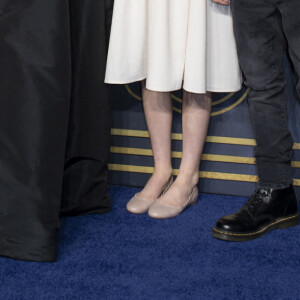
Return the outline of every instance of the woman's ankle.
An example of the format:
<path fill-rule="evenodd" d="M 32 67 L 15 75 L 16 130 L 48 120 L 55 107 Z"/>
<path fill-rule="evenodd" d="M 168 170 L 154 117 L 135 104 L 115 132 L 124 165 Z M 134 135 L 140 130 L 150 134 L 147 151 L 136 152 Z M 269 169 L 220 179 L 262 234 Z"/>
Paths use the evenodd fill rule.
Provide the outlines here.
<path fill-rule="evenodd" d="M 161 169 L 155 168 L 152 176 L 157 177 L 155 178 L 160 178 L 162 180 L 168 180 L 171 176 L 173 173 L 173 169 L 171 168 L 159 168 Z"/>
<path fill-rule="evenodd" d="M 194 187 L 195 186 L 198 184 L 199 180 L 199 171 L 196 172 L 188 173 L 186 173 L 184 174 L 179 172 L 179 173 L 176 180 L 177 181 L 185 185 Z"/>

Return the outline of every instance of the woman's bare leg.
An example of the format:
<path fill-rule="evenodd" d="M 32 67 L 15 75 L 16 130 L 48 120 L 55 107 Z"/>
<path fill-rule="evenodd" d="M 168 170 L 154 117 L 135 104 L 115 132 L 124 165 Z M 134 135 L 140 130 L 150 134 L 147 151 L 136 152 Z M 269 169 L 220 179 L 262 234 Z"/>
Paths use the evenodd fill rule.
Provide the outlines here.
<path fill-rule="evenodd" d="M 201 157 L 207 134 L 210 119 L 211 105 L 211 93 L 203 94 L 197 94 L 184 91 L 182 115 L 183 141 L 183 151 L 182 159 L 178 175 L 175 182 L 170 189 L 161 199 L 162 203 L 174 205 L 182 205 L 187 200 L 191 193 L 193 188 L 199 182 L 199 166 Z"/>
<path fill-rule="evenodd" d="M 149 200 L 155 200 L 162 192 L 172 173 L 171 154 L 171 139 L 172 117 L 172 101 L 169 93 L 152 91 L 146 89 L 145 82 L 142 82 L 142 94 L 144 110 L 149 133 L 154 157 L 154 172 L 139 196 L 142 198 Z"/>

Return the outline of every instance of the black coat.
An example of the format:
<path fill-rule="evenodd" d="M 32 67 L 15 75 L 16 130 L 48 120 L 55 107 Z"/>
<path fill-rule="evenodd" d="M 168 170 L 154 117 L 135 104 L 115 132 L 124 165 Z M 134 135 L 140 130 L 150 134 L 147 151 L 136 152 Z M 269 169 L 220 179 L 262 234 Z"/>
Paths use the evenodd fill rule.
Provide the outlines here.
<path fill-rule="evenodd" d="M 107 212 L 111 206 L 107 192 L 107 169 L 110 134 L 110 115 L 107 89 L 104 83 L 107 44 L 113 0 L 0 0 L 0 186 L 0 255 L 26 260 L 43 261 L 56 261 L 56 236 L 59 225 L 59 215 L 74 215 Z"/>

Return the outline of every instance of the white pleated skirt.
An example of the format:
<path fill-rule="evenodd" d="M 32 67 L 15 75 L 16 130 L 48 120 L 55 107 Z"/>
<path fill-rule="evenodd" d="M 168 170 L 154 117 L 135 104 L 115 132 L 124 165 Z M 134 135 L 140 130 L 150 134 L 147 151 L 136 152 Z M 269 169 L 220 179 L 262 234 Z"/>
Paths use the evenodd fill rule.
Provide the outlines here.
<path fill-rule="evenodd" d="M 203 93 L 207 91 L 218 92 L 230 92 L 239 90 L 241 86 L 241 72 L 239 67 L 235 42 L 230 8 L 215 4 L 208 0 L 115 0 L 105 82 L 112 84 L 124 84 L 146 79 L 146 85 L 148 89 L 162 92 L 178 90 L 183 87 L 187 91 L 195 93 Z"/>

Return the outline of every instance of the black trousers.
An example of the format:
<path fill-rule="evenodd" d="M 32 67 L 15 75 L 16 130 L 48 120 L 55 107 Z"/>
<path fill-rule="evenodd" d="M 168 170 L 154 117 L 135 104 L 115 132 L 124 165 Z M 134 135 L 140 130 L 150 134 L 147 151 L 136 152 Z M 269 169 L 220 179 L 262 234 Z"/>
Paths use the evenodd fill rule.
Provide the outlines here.
<path fill-rule="evenodd" d="M 104 83 L 104 77 L 106 58 L 107 31 L 109 24 L 112 2 L 107 0 L 0 0 L 0 196 L 0 255 L 17 259 L 39 261 L 56 261 L 56 234 L 59 227 L 59 215 L 75 215 L 107 212 L 111 206 L 107 192 L 107 168 L 109 148 L 110 120 L 108 93 Z"/>
<path fill-rule="evenodd" d="M 291 163 L 293 140 L 288 127 L 286 101 L 284 94 L 285 82 L 283 71 L 283 59 L 285 51 L 287 45 L 296 72 L 300 75 L 300 0 L 233 0 L 232 5 L 235 35 L 237 43 L 240 62 L 246 78 L 246 83 L 251 89 L 249 104 L 253 130 L 257 145 L 255 152 L 259 179 L 259 184 L 264 187 L 282 188 L 286 187 L 292 183 L 291 170 Z M 298 81 L 297 88 L 298 95 L 300 95 L 300 81 Z"/>

